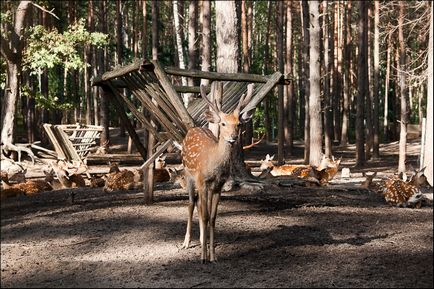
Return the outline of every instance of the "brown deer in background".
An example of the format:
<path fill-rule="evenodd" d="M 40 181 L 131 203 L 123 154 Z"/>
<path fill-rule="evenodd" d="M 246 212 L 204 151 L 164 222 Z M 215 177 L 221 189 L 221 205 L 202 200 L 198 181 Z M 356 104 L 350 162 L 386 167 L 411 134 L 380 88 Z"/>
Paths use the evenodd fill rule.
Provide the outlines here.
<path fill-rule="evenodd" d="M 231 153 L 238 138 L 241 124 L 248 121 L 251 117 L 251 110 L 240 114 L 242 108 L 248 104 L 253 94 L 253 84 L 249 84 L 247 94 L 242 96 L 235 110 L 231 113 L 227 114 L 221 111 L 221 107 L 217 102 L 213 103 L 207 99 L 204 86 L 201 86 L 201 94 L 203 98 L 208 104 L 211 110 L 205 111 L 205 117 L 210 122 L 219 125 L 219 136 L 218 140 L 208 128 L 197 127 L 189 129 L 183 141 L 182 158 L 187 190 L 189 197 L 188 217 L 186 233 L 183 247 L 188 248 L 190 242 L 193 211 L 196 204 L 198 211 L 200 230 L 201 256 L 202 263 L 208 261 L 212 262 L 216 261 L 214 243 L 214 231 L 218 204 L 222 188 L 230 173 L 230 161 Z M 207 251 L 208 238 L 209 231 L 209 256 Z M 195 188 L 197 188 L 197 196 L 195 193 Z"/>

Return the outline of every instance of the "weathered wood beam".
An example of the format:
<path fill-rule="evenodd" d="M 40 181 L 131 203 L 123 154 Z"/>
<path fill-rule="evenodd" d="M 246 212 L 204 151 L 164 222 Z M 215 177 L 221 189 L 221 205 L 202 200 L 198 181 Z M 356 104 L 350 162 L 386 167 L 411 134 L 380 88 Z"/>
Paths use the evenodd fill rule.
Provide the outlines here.
<path fill-rule="evenodd" d="M 190 128 L 195 126 L 194 121 L 183 104 L 179 96 L 175 90 L 172 84 L 164 70 L 162 69 L 158 62 L 153 60 L 152 62 L 154 66 L 154 71 L 163 88 L 173 104 L 179 115 L 182 119 L 185 124 Z"/>
<path fill-rule="evenodd" d="M 241 112 L 241 113 L 254 109 L 257 105 L 257 104 L 263 100 L 263 99 L 272 88 L 283 78 L 283 74 L 279 72 L 275 72 L 261 89 L 261 90 L 256 93 L 253 97 L 249 103 Z"/>
<path fill-rule="evenodd" d="M 119 67 L 105 73 L 100 77 L 96 77 L 91 80 L 93 86 L 96 85 L 102 85 L 105 81 L 113 79 L 118 77 L 123 76 L 134 71 L 137 71 L 141 69 L 143 64 L 143 61 L 136 61 L 131 64 L 125 66 Z"/>
<path fill-rule="evenodd" d="M 174 86 L 176 92 L 181 93 L 200 93 L 200 87 L 198 86 Z M 206 86 L 205 90 L 207 94 L 208 93 L 210 92 L 210 87 L 208 86 Z"/>
<path fill-rule="evenodd" d="M 147 161 L 141 165 L 140 169 L 142 169 L 147 168 L 150 164 L 154 162 L 157 157 L 162 153 L 172 144 L 172 140 L 170 139 L 169 139 L 156 150 L 149 159 L 145 160 Z"/>
<path fill-rule="evenodd" d="M 241 73 L 225 73 L 211 72 L 196 70 L 191 70 L 181 69 L 174 67 L 167 67 L 164 69 L 167 74 L 190 77 L 195 78 L 203 78 L 212 80 L 231 81 L 254 82 L 259 82 L 264 83 L 268 81 L 267 77 L 262 75 Z"/>

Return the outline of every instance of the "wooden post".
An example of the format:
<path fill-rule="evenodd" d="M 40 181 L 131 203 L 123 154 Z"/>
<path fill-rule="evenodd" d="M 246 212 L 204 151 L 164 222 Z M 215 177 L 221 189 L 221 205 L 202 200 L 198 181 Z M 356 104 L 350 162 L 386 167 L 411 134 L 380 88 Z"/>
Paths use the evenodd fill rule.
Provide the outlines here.
<path fill-rule="evenodd" d="M 143 168 L 143 174 L 144 178 L 143 180 L 144 200 L 144 204 L 149 205 L 153 203 L 153 189 L 154 183 L 153 176 L 154 162 L 153 162 L 148 165 L 148 166 Z M 155 138 L 150 132 L 148 135 L 148 154 L 146 159 L 148 159 L 152 157 L 153 151 L 153 147 L 155 143 Z"/>
<path fill-rule="evenodd" d="M 422 121 L 422 129 L 421 134 L 422 132 L 421 139 L 421 145 L 420 160 L 419 169 L 422 169 L 424 164 L 424 154 L 426 131 L 426 118 L 423 118 Z"/>

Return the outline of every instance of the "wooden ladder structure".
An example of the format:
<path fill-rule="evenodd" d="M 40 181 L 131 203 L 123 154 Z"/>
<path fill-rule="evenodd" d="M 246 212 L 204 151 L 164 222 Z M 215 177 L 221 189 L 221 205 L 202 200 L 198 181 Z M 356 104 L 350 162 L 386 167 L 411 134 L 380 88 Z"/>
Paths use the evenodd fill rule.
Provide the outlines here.
<path fill-rule="evenodd" d="M 282 73 L 278 72 L 268 76 L 240 73 L 226 73 L 208 72 L 175 68 L 163 68 L 157 60 L 147 61 L 138 60 L 131 64 L 117 68 L 93 79 L 92 85 L 100 86 L 109 100 L 114 106 L 121 120 L 137 149 L 145 161 L 141 169 L 149 168 L 148 173 L 148 180 L 152 180 L 152 165 L 155 159 L 173 143 L 181 143 L 189 128 L 207 125 L 203 114 L 207 107 L 206 102 L 200 98 L 195 99 L 189 107 L 185 108 L 179 93 L 200 93 L 200 87 L 194 86 L 174 86 L 169 77 L 191 77 L 197 79 L 208 79 L 212 81 L 223 81 L 222 111 L 231 112 L 236 106 L 242 94 L 247 92 L 247 84 L 255 83 L 254 95 L 244 110 L 249 110 L 257 106 L 276 84 L 288 84 L 289 80 Z M 143 125 L 146 129 L 156 139 L 156 144 L 148 153 L 143 145 L 132 124 L 128 114 L 132 116 Z M 153 184 L 145 186 L 145 198 L 151 202 L 153 197 Z M 145 116 L 145 112 L 152 116 L 150 120 Z"/>

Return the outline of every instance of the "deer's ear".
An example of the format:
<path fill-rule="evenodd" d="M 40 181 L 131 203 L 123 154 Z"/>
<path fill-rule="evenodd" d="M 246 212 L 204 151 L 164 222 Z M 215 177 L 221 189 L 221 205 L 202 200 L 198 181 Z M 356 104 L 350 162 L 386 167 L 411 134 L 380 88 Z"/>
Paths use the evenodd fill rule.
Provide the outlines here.
<path fill-rule="evenodd" d="M 210 110 L 206 110 L 204 113 L 205 118 L 208 122 L 217 124 L 218 123 L 219 123 L 221 119 L 219 115 L 215 112 Z"/>
<path fill-rule="evenodd" d="M 273 160 L 275 155 L 274 155 L 269 158 L 271 160 Z"/>

